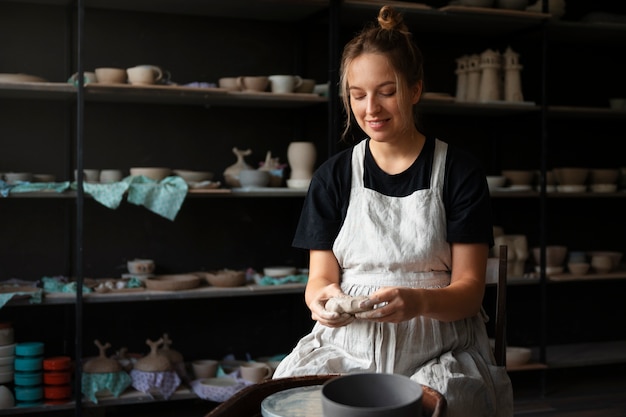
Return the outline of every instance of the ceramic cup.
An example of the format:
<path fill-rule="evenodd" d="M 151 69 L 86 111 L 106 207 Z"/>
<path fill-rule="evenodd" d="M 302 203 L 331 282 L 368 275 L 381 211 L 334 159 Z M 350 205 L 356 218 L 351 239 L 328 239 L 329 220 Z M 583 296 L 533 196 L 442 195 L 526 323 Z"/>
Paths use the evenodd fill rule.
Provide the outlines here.
<path fill-rule="evenodd" d="M 218 361 L 211 359 L 204 359 L 200 360 L 196 360 L 192 362 L 192 366 L 194 374 L 197 379 L 204 378 L 212 378 L 216 376 L 218 367 Z"/>
<path fill-rule="evenodd" d="M 218 80 L 218 87 L 221 88 L 236 91 L 241 89 L 238 85 L 237 78 L 235 77 L 223 77 Z"/>
<path fill-rule="evenodd" d="M 295 89 L 301 86 L 303 81 L 301 77 L 296 75 L 270 75 L 269 78 L 272 93 L 293 93 Z"/>
<path fill-rule="evenodd" d="M 83 169 L 83 180 L 86 182 L 99 182 L 100 176 L 100 170 L 96 169 Z M 78 180 L 78 172 L 76 169 L 74 172 L 74 176 L 75 180 Z"/>
<path fill-rule="evenodd" d="M 101 183 L 112 183 L 121 181 L 123 179 L 123 175 L 121 170 L 117 169 L 105 169 L 101 170 L 99 179 Z"/>
<path fill-rule="evenodd" d="M 159 67 L 152 65 L 141 65 L 133 67 L 126 69 L 129 83 L 135 85 L 149 85 L 154 84 L 162 80 L 163 76 L 163 71 Z"/>
<path fill-rule="evenodd" d="M 240 90 L 247 91 L 251 91 L 262 92 L 266 90 L 269 84 L 269 78 L 266 76 L 241 76 L 237 78 L 237 85 Z"/>
<path fill-rule="evenodd" d="M 127 74 L 126 70 L 121 68 L 105 67 L 95 68 L 95 73 L 99 83 L 104 84 L 121 84 L 126 83 L 127 78 Z"/>
<path fill-rule="evenodd" d="M 263 362 L 248 362 L 240 365 L 240 369 L 241 377 L 249 382 L 258 383 L 266 379 L 270 378 L 273 373 L 272 368 L 267 364 Z"/>
<path fill-rule="evenodd" d="M 127 261 L 127 265 L 128 271 L 132 274 L 152 274 L 155 270 L 155 262 L 151 259 L 135 259 Z"/>

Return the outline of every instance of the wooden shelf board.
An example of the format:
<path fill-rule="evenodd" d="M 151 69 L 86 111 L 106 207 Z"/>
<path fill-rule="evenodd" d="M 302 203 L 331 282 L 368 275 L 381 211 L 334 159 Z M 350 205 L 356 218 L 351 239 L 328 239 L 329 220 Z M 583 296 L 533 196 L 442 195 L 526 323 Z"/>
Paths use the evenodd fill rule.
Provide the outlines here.
<path fill-rule="evenodd" d="M 127 302 L 144 301 L 177 300 L 208 298 L 219 298 L 249 296 L 256 296 L 286 294 L 296 294 L 304 292 L 305 284 L 292 283 L 278 285 L 264 286 L 254 284 L 238 287 L 222 288 L 207 286 L 203 286 L 193 289 L 177 291 L 162 291 L 148 290 L 129 292 L 91 293 L 83 295 L 83 303 L 92 303 Z M 45 293 L 42 304 L 75 304 L 76 294 L 70 293 Z"/>
<path fill-rule="evenodd" d="M 547 362 L 548 368 L 563 368 L 602 365 L 620 363 L 626 363 L 626 340 L 621 341 L 616 341 L 559 345 L 549 345 L 546 349 Z"/>

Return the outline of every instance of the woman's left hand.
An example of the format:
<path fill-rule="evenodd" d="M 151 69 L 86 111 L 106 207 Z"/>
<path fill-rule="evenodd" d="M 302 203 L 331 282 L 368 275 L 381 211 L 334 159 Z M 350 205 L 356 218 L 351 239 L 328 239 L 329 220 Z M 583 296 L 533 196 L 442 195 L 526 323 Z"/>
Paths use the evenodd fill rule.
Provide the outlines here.
<path fill-rule="evenodd" d="M 380 322 L 386 322 L 397 323 L 414 318 L 420 314 L 420 296 L 422 290 L 416 289 L 397 287 L 385 287 L 369 295 L 369 299 L 358 305 L 363 308 L 374 308 L 371 310 L 355 314 L 355 318 Z"/>

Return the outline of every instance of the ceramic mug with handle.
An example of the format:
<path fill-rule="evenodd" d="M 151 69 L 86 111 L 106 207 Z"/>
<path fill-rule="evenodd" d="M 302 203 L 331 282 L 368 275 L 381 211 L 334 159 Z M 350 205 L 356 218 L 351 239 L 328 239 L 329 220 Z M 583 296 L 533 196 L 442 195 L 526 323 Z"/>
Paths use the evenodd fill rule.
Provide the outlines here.
<path fill-rule="evenodd" d="M 128 81 L 130 84 L 141 85 L 147 85 L 156 84 L 162 81 L 164 76 L 164 72 L 160 67 L 153 65 L 141 65 L 129 68 L 126 70 L 128 77 Z"/>

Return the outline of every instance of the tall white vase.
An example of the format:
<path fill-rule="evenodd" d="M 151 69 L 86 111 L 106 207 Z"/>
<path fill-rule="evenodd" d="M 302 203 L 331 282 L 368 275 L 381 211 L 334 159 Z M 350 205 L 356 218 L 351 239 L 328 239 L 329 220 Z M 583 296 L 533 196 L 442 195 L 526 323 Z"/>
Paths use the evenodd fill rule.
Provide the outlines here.
<path fill-rule="evenodd" d="M 287 154 L 288 162 L 291 169 L 290 179 L 298 179 L 307 180 L 312 178 L 316 159 L 316 150 L 315 145 L 311 142 L 297 141 L 295 142 L 291 142 L 288 147 Z"/>

